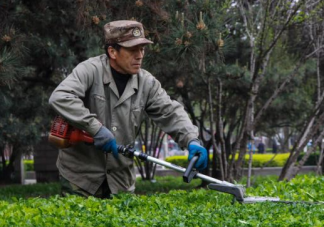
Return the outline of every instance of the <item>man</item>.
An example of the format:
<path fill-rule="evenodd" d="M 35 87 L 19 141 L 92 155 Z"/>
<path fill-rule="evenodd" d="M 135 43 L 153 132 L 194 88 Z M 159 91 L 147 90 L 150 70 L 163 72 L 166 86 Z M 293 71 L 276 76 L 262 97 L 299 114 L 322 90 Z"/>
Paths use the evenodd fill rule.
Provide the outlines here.
<path fill-rule="evenodd" d="M 265 144 L 261 141 L 258 145 L 258 153 L 263 154 L 265 151 Z"/>
<path fill-rule="evenodd" d="M 57 163 L 60 174 L 62 187 L 62 194 L 76 194 L 86 196 L 93 195 L 97 197 L 106 198 L 121 191 L 133 192 L 135 188 L 135 173 L 133 159 L 118 155 L 116 143 L 123 145 L 133 144 L 140 127 L 142 121 L 146 115 L 155 121 L 165 132 L 169 134 L 183 147 L 187 147 L 189 151 L 189 160 L 196 154 L 201 155 L 196 164 L 197 169 L 204 169 L 207 164 L 207 151 L 199 144 L 197 127 L 192 124 L 182 105 L 175 101 L 172 101 L 160 84 L 151 74 L 140 67 L 144 56 L 144 46 L 153 42 L 144 37 L 144 32 L 142 24 L 138 22 L 122 20 L 108 23 L 104 26 L 105 44 L 106 54 L 91 58 L 79 64 L 73 71 L 54 91 L 50 98 L 49 102 L 56 112 L 66 119 L 70 124 L 89 133 L 94 139 L 94 147 L 81 143 L 69 148 L 60 150 Z"/>

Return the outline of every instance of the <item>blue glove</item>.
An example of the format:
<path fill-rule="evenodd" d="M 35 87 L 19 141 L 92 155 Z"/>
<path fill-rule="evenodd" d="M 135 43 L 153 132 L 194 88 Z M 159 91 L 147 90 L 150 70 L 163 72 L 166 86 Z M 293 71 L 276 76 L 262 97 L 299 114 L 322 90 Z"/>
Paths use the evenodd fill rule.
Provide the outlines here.
<path fill-rule="evenodd" d="M 207 154 L 207 150 L 202 146 L 200 144 L 197 140 L 194 140 L 190 142 L 188 148 L 189 153 L 188 160 L 189 161 L 197 154 L 199 154 L 199 158 L 194 167 L 198 170 L 200 171 L 206 168 L 207 166 L 208 159 Z"/>
<path fill-rule="evenodd" d="M 107 127 L 102 126 L 94 137 L 94 144 L 96 148 L 101 150 L 105 152 L 105 153 L 112 152 L 113 156 L 117 159 L 118 159 L 118 152 L 117 147 L 116 140 L 114 136 L 111 132 L 111 131 L 106 128 Z"/>

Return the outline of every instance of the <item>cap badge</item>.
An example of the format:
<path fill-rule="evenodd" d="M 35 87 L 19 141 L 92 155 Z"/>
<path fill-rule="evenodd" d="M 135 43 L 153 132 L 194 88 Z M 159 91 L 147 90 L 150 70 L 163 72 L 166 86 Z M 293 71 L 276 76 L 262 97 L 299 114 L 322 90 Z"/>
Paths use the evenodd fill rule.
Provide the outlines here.
<path fill-rule="evenodd" d="M 141 32 L 139 28 L 134 28 L 132 32 L 133 36 L 136 37 L 137 37 L 141 36 Z"/>

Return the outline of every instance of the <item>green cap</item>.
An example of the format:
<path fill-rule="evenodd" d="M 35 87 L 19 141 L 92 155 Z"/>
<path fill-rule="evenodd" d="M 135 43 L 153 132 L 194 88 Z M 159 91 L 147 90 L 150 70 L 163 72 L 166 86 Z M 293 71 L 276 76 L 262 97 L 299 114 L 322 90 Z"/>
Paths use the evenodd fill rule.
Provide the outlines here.
<path fill-rule="evenodd" d="M 128 20 L 118 20 L 120 21 L 115 21 L 107 23 L 104 27 L 104 31 L 105 39 L 106 44 L 118 44 L 124 47 L 131 47 L 142 44 L 152 44 L 153 42 L 145 38 L 143 26 L 140 22 Z"/>

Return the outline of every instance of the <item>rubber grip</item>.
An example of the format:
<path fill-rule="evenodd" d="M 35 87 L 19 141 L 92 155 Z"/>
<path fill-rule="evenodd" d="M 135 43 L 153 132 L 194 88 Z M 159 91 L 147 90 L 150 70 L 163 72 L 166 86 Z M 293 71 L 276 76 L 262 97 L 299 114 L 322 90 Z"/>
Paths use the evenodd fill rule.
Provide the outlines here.
<path fill-rule="evenodd" d="M 189 183 L 190 183 L 190 182 L 194 177 L 197 173 L 197 171 L 193 171 L 194 166 L 198 160 L 199 159 L 199 155 L 200 154 L 196 155 L 191 159 L 185 172 L 183 175 L 183 178 L 184 182 Z"/>

